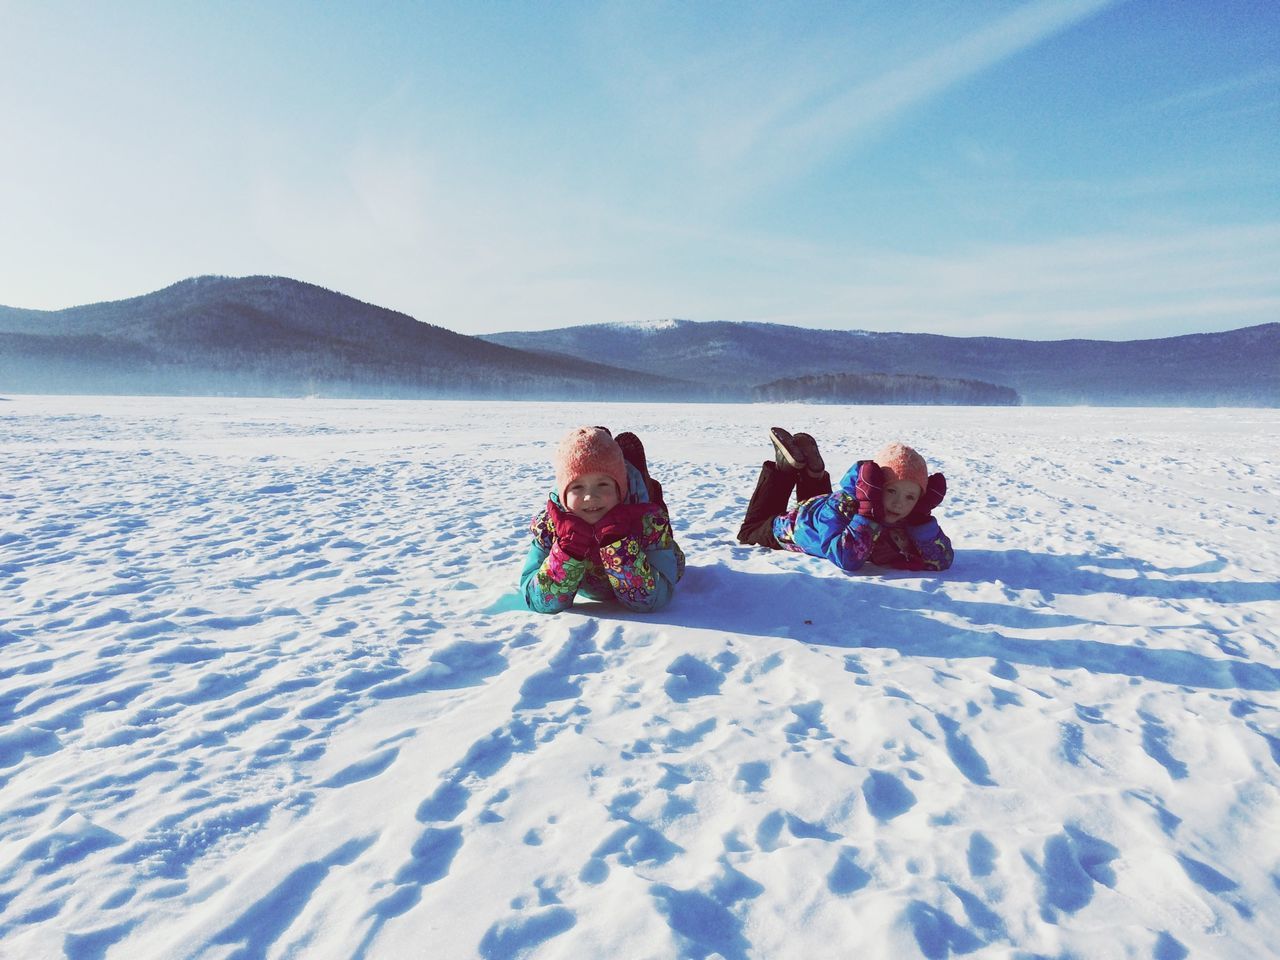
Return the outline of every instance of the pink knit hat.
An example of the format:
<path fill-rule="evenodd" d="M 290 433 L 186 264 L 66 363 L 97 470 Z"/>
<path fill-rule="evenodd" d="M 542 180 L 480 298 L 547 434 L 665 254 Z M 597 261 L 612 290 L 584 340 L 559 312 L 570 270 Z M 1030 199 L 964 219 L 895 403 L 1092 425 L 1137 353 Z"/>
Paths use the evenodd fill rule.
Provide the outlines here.
<path fill-rule="evenodd" d="M 916 450 L 899 442 L 892 442 L 874 456 L 873 461 L 884 470 L 884 483 L 886 487 L 899 480 L 906 480 L 916 483 L 923 492 L 928 484 L 928 468 L 925 460 Z"/>
<path fill-rule="evenodd" d="M 608 431 L 600 427 L 582 426 L 569 431 L 560 441 L 553 459 L 556 477 L 556 490 L 563 502 L 566 490 L 576 479 L 590 473 L 602 473 L 612 478 L 618 486 L 619 500 L 625 499 L 629 488 L 625 461 L 621 449 Z"/>

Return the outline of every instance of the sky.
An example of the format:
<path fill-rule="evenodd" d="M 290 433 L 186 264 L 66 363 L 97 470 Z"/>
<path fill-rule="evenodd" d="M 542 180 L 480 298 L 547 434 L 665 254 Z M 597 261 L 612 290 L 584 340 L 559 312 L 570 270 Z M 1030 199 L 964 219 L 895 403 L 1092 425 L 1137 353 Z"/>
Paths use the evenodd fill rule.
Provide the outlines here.
<path fill-rule="evenodd" d="M 45 309 L 137 296 L 194 275 L 284 274 L 468 334 L 669 318 L 772 322 L 827 328 L 1020 337 L 1138 339 L 1280 322 L 1280 4 L 1272 0 L 1029 0 L 1022 2 L 881 2 L 365 3 L 0 0 L 0 305 Z"/>

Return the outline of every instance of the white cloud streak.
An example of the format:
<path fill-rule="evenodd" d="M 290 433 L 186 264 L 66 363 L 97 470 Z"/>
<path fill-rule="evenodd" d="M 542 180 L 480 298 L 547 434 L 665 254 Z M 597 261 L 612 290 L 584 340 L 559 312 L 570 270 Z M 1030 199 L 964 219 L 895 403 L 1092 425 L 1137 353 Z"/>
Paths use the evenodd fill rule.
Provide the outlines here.
<path fill-rule="evenodd" d="M 1041 0 L 1021 8 L 958 39 L 871 79 L 858 82 L 769 130 L 768 145 L 777 156 L 822 156 L 878 128 L 899 114 L 1110 5 L 1113 0 Z"/>
<path fill-rule="evenodd" d="M 802 176 L 835 155 L 865 143 L 902 114 L 984 70 L 1112 5 L 1117 0 L 1034 0 L 985 23 L 971 24 L 974 14 L 967 8 L 951 22 L 945 17 L 895 17 L 896 31 L 872 31 L 854 15 L 842 17 L 831 33 L 795 45 L 781 58 L 755 38 L 728 37 L 718 46 L 675 64 L 633 53 L 624 46 L 633 41 L 624 25 L 613 24 L 615 50 L 600 69 L 617 70 L 623 79 L 602 78 L 628 108 L 635 123 L 666 144 L 667 161 L 682 167 L 693 179 L 691 192 L 732 202 L 761 189 Z"/>

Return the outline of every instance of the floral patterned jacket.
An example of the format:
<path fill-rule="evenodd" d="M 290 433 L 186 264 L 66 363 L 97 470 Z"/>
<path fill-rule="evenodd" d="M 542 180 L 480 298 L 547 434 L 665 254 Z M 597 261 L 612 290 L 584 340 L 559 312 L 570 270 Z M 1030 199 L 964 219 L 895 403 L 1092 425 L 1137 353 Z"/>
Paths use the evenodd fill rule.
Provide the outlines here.
<path fill-rule="evenodd" d="M 685 558 L 674 538 L 668 516 L 657 504 L 651 504 L 641 519 L 641 530 L 637 536 L 628 536 L 593 553 L 584 560 L 577 560 L 564 553 L 555 542 L 552 525 L 545 509 L 535 516 L 530 527 L 532 539 L 520 576 L 521 591 L 527 607 L 535 612 L 556 613 L 569 608 L 579 594 L 591 599 L 616 602 L 636 612 L 650 612 L 665 606 L 672 599 L 675 584 L 683 575 Z M 632 493 L 625 500 L 632 503 L 649 503 L 643 482 L 638 472 L 628 465 Z M 550 498 L 559 504 L 559 497 L 553 492 Z"/>
<path fill-rule="evenodd" d="M 784 548 L 829 560 L 846 573 L 852 573 L 868 562 L 898 569 L 920 571 L 940 571 L 951 567 L 954 555 L 951 543 L 934 518 L 919 526 L 907 527 L 883 524 L 858 514 L 858 501 L 854 493 L 860 461 L 851 467 L 833 493 L 803 501 L 774 520 L 773 534 Z"/>

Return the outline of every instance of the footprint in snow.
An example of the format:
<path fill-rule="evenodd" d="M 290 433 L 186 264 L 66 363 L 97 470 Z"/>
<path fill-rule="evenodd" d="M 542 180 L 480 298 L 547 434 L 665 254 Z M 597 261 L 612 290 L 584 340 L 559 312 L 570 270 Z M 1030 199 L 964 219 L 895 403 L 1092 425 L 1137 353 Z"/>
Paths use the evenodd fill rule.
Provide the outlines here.
<path fill-rule="evenodd" d="M 710 894 L 695 890 L 681 890 L 662 884 L 655 884 L 649 888 L 658 910 L 662 914 L 681 947 L 680 956 L 703 958 L 716 954 L 727 960 L 745 957 L 750 946 L 743 933 L 742 921 L 729 909 L 735 901 L 749 894 L 738 895 L 740 887 L 723 889 L 715 887 Z"/>
<path fill-rule="evenodd" d="M 677 703 L 684 703 L 694 698 L 719 694 L 724 678 L 723 674 L 704 661 L 690 654 L 683 654 L 666 667 L 666 672 L 671 675 L 665 683 L 664 688 L 670 698 Z"/>
<path fill-rule="evenodd" d="M 308 862 L 297 868 L 229 925 L 211 938 L 211 943 L 217 945 L 242 945 L 240 956 L 266 956 L 270 948 L 302 912 L 331 869 L 349 864 L 373 843 L 373 838 L 350 840 L 321 860 Z"/>
<path fill-rule="evenodd" d="M 452 821 L 462 813 L 472 793 L 454 778 L 441 783 L 434 793 L 419 806 L 415 817 L 421 822 L 438 821 Z"/>
<path fill-rule="evenodd" d="M 0 768 L 10 767 L 19 763 L 27 756 L 47 756 L 62 748 L 62 744 L 58 737 L 46 730 L 28 727 L 19 727 L 0 734 Z"/>
<path fill-rule="evenodd" d="M 775 810 L 765 816 L 757 828 L 756 837 L 756 846 L 764 852 L 771 852 L 783 845 L 782 832 L 784 828 L 797 840 L 814 839 L 831 842 L 841 839 L 840 835 L 827 830 L 820 825 L 811 823 L 788 812 Z"/>
<path fill-rule="evenodd" d="M 488 678 L 504 671 L 508 662 L 500 653 L 503 644 L 497 641 L 478 642 L 458 641 L 433 654 L 428 665 L 420 670 L 390 680 L 373 687 L 369 694 L 376 699 L 391 699 L 435 690 L 456 689 L 481 684 Z"/>
<path fill-rule="evenodd" d="M 399 869 L 393 881 L 399 885 L 414 884 L 420 887 L 436 882 L 448 874 L 453 860 L 462 844 L 461 827 L 436 828 L 428 827 L 411 847 L 411 860 Z"/>
<path fill-rule="evenodd" d="M 955 921 L 949 914 L 920 900 L 913 900 L 906 909 L 905 916 L 922 954 L 930 960 L 949 957 L 952 953 L 967 954 L 976 950 L 984 944 L 973 932 Z"/>
<path fill-rule="evenodd" d="M 397 760 L 399 748 L 388 748 L 350 765 L 319 784 L 318 787 L 338 788 L 373 778 L 385 772 Z"/>
<path fill-rule="evenodd" d="M 807 739 L 826 740 L 832 736 L 822 720 L 823 703 L 816 700 L 806 703 L 797 705 L 790 708 L 796 719 L 783 729 L 788 741 L 794 744 Z"/>
<path fill-rule="evenodd" d="M 961 904 L 967 918 L 972 927 L 981 931 L 988 941 L 1002 939 L 1007 939 L 1008 935 L 1004 922 L 981 898 L 955 883 L 949 883 L 948 887 Z"/>
<path fill-rule="evenodd" d="M 717 721 L 714 717 L 710 717 L 687 730 L 672 729 L 663 742 L 668 752 L 674 752 L 682 750 L 701 742 L 707 735 L 716 729 Z"/>
<path fill-rule="evenodd" d="M 604 671 L 604 658 L 598 654 L 595 641 L 590 633 L 575 633 L 571 634 L 559 651 L 551 659 L 547 668 L 528 677 L 520 688 L 520 699 L 516 705 L 515 710 L 535 709 L 543 707 L 554 701 L 573 699 L 580 696 L 584 677 L 588 674 Z"/>
<path fill-rule="evenodd" d="M 623 823 L 594 849 L 579 873 L 579 880 L 590 885 L 597 885 L 606 879 L 609 872 L 608 857 L 616 855 L 618 865 L 632 868 L 642 865 L 659 865 L 667 863 L 684 850 L 648 824 L 633 818 L 632 811 L 642 798 L 640 791 L 628 791 L 614 797 L 607 808 L 611 819 Z"/>
<path fill-rule="evenodd" d="M 571 929 L 576 923 L 576 914 L 562 906 L 558 905 L 534 911 L 523 912 L 507 920 L 495 922 L 485 933 L 479 945 L 478 951 L 483 960 L 512 960 L 527 956 L 536 948 L 547 941 Z"/>
<path fill-rule="evenodd" d="M 124 844 L 123 837 L 94 823 L 78 813 L 73 813 L 60 821 L 56 826 L 27 843 L 18 854 L 16 864 L 33 864 L 33 872 L 37 876 L 58 872 L 67 867 L 73 867 L 95 852 Z M 5 879 L 12 879 L 15 871 L 12 867 Z"/>
<path fill-rule="evenodd" d="M 982 832 L 974 832 L 970 839 L 967 852 L 967 862 L 970 875 L 976 879 L 989 876 L 994 872 L 998 851 L 994 844 Z"/>
<path fill-rule="evenodd" d="M 905 813 L 916 804 L 917 798 L 898 778 L 891 774 L 880 770 L 871 770 L 863 783 L 862 792 L 869 811 L 878 821 L 887 822 Z"/>
<path fill-rule="evenodd" d="M 771 767 L 769 763 L 764 761 L 750 761 L 740 764 L 734 779 L 734 787 L 744 793 L 757 793 L 763 791 L 763 785 L 771 773 Z"/>
<path fill-rule="evenodd" d="M 1142 721 L 1142 748 L 1149 756 L 1166 769 L 1172 779 L 1185 779 L 1188 775 L 1187 765 L 1173 756 L 1169 749 L 1170 732 L 1155 716 L 1144 712 L 1139 712 L 1139 716 Z"/>
<path fill-rule="evenodd" d="M 991 778 L 987 763 L 973 745 L 967 736 L 961 733 L 959 722 L 939 713 L 936 720 L 943 731 L 947 753 L 959 771 L 972 782 L 978 785 L 992 786 L 996 783 Z"/>
<path fill-rule="evenodd" d="M 515 753 L 530 753 L 536 746 L 536 725 L 515 719 L 505 727 L 496 730 L 472 744 L 460 763 L 454 767 L 430 797 L 423 801 L 417 812 L 417 819 L 421 822 L 454 820 L 464 810 L 473 790 L 463 782 L 472 779 L 485 780 L 506 765 Z"/>
<path fill-rule="evenodd" d="M 82 933 L 67 933 L 63 947 L 65 956 L 74 960 L 86 960 L 106 956 L 110 947 L 124 939 L 137 924 L 139 920 L 130 920 L 117 924 Z"/>
<path fill-rule="evenodd" d="M 1239 888 L 1239 883 L 1206 864 L 1185 854 L 1179 853 L 1176 858 L 1183 870 L 1191 880 L 1207 892 L 1217 895 L 1234 908 L 1243 919 L 1249 920 L 1253 918 L 1253 911 L 1244 901 L 1233 893 Z"/>
<path fill-rule="evenodd" d="M 1159 935 L 1153 949 L 1153 960 L 1184 960 L 1190 955 L 1190 951 L 1179 941 L 1166 931 L 1162 931 Z"/>
<path fill-rule="evenodd" d="M 1028 859 L 1029 864 L 1040 872 L 1042 884 L 1041 914 L 1046 922 L 1056 922 L 1056 911 L 1075 914 L 1092 900 L 1095 884 L 1111 887 L 1115 885 L 1115 875 L 1109 864 L 1121 854 L 1114 846 L 1079 829 L 1068 825 L 1062 833 L 1049 838 L 1045 843 L 1043 866 L 1038 866 Z"/>

